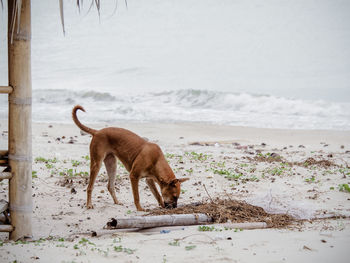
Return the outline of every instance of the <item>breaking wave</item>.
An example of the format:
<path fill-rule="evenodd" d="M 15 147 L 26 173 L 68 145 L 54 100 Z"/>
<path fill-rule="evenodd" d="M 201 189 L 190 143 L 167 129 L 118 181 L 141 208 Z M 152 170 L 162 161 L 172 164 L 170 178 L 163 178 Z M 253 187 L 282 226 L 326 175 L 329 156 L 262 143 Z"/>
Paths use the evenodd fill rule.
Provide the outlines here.
<path fill-rule="evenodd" d="M 85 122 L 105 122 L 114 123 L 119 121 L 158 122 L 200 122 L 229 125 L 271 128 L 317 129 L 350 130 L 350 103 L 334 103 L 322 101 L 308 101 L 297 99 L 291 99 L 267 95 L 257 95 L 245 93 L 233 93 L 202 90 L 179 90 L 135 95 L 113 94 L 93 91 L 77 92 L 62 89 L 52 90 L 33 90 L 33 120 L 43 122 L 71 122 L 71 109 L 76 103 L 85 107 L 88 113 L 81 116 Z M 0 115 L 4 114 L 3 110 Z"/>

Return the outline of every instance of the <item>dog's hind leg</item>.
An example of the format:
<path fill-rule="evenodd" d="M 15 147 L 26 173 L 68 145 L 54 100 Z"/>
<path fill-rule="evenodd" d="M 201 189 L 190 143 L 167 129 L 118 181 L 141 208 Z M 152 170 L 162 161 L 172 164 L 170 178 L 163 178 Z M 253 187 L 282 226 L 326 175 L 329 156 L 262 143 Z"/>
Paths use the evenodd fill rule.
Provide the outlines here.
<path fill-rule="evenodd" d="M 153 179 L 148 179 L 150 178 L 146 179 L 146 182 L 154 196 L 158 202 L 159 205 L 164 208 L 164 202 L 157 189 L 155 183 Z"/>
<path fill-rule="evenodd" d="M 116 157 L 112 154 L 108 154 L 104 160 L 104 164 L 105 164 L 108 175 L 108 190 L 112 197 L 115 204 L 119 204 L 118 200 L 116 196 L 114 184 L 115 182 L 116 172 L 117 166 L 117 162 Z"/>
<path fill-rule="evenodd" d="M 91 200 L 91 197 L 95 181 L 101 166 L 102 162 L 102 158 L 97 160 L 92 158 L 91 157 L 90 170 L 90 176 L 89 183 L 87 189 L 87 201 L 86 205 L 88 209 L 92 209 L 93 207 Z"/>

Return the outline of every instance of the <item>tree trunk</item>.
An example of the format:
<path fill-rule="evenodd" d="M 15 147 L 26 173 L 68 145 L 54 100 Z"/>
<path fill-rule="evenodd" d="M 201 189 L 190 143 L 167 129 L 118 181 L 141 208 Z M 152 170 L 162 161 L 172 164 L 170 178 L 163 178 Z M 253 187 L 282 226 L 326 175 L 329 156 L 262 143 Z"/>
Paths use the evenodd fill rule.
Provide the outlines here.
<path fill-rule="evenodd" d="M 9 86 L 13 87 L 13 92 L 9 96 L 9 153 L 8 157 L 11 170 L 13 176 L 9 184 L 9 203 L 10 207 L 11 223 L 14 229 L 10 234 L 10 239 L 15 240 L 32 236 L 32 179 L 32 169 L 31 165 L 32 159 L 31 124 L 31 96 L 32 92 L 31 85 L 31 0 L 26 0 L 18 1 L 12 0 L 8 0 L 8 62 Z M 20 8 L 17 7 L 20 2 L 21 4 Z M 21 11 L 16 13 L 16 10 Z"/>

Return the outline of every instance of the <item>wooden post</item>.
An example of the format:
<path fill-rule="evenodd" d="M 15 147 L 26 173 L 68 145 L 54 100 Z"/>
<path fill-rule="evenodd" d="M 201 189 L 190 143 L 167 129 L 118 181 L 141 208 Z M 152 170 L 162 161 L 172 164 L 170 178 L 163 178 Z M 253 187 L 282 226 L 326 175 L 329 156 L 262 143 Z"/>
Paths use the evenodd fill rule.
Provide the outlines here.
<path fill-rule="evenodd" d="M 10 239 L 16 240 L 32 236 L 32 166 L 31 168 L 32 156 L 31 127 L 31 96 L 32 92 L 31 87 L 31 0 L 26 0 L 18 1 L 12 0 L 8 0 L 8 62 L 9 84 L 13 89 L 9 96 L 9 153 L 8 157 L 12 175 L 9 185 L 9 202 L 11 221 L 14 230 L 10 234 Z M 13 11 L 17 9 L 18 13 Z M 15 14 L 16 18 L 12 19 Z"/>

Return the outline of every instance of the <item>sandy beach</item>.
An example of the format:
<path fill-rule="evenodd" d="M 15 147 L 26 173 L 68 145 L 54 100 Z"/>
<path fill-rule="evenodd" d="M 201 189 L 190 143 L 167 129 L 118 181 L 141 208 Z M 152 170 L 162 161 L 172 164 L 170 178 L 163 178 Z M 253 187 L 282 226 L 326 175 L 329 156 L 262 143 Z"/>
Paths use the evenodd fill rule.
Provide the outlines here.
<path fill-rule="evenodd" d="M 350 241 L 350 194 L 343 185 L 350 185 L 350 132 L 344 131 L 294 130 L 266 129 L 212 125 L 199 123 L 120 123 L 113 125 L 129 129 L 152 142 L 159 144 L 178 178 L 190 177 L 183 185 L 179 204 L 187 204 L 195 202 L 207 202 L 210 198 L 231 198 L 262 207 L 269 213 L 286 213 L 297 219 L 307 219 L 281 229 L 272 228 L 251 230 L 225 229 L 218 225 L 210 231 L 199 231 L 198 226 L 171 229 L 166 227 L 147 232 L 102 231 L 108 220 L 113 217 L 129 217 L 146 214 L 135 209 L 127 171 L 120 164 L 117 171 L 116 192 L 122 205 L 114 205 L 112 199 L 107 190 L 107 177 L 105 169 L 101 169 L 93 194 L 94 209 L 88 211 L 85 206 L 89 166 L 89 135 L 83 135 L 74 124 L 34 123 L 32 128 L 33 162 L 33 242 L 8 242 L 8 234 L 0 234 L 0 262 L 194 262 L 319 262 L 348 262 L 347 254 Z M 141 206 L 151 210 L 157 208 L 157 203 L 143 180 L 140 184 Z M 7 148 L 7 123 L 2 120 L 0 128 L 0 149 Z M 8 199 L 8 184 L 3 180 L 0 184 L 0 199 Z M 102 124 L 88 124 L 95 129 L 107 126 Z M 98 236 L 92 237 L 91 232 L 96 232 Z"/>

